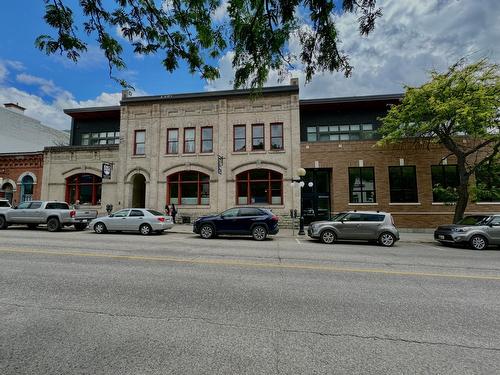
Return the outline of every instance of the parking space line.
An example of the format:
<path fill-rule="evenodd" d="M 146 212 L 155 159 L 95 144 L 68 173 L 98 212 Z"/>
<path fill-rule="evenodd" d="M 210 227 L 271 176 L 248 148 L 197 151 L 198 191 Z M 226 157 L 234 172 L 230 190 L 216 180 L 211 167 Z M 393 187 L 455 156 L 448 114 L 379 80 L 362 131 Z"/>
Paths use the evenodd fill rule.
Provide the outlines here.
<path fill-rule="evenodd" d="M 295 241 L 299 244 L 301 244 L 301 241 L 299 239 L 295 238 Z"/>
<path fill-rule="evenodd" d="M 16 250 L 0 248 L 0 252 L 6 253 L 19 254 L 33 254 L 55 256 L 90 257 L 120 260 L 148 261 L 169 262 L 192 264 L 228 266 L 242 267 L 306 270 L 333 272 L 352 273 L 380 274 L 396 276 L 421 277 L 454 278 L 462 279 L 479 280 L 500 281 L 500 276 L 473 275 L 435 273 L 403 271 L 396 271 L 381 269 L 346 268 L 331 266 L 325 266 L 308 264 L 275 263 L 253 262 L 247 262 L 238 260 L 216 259 L 164 257 L 158 256 L 140 256 L 99 253 L 69 252 L 61 252 L 34 250 Z"/>

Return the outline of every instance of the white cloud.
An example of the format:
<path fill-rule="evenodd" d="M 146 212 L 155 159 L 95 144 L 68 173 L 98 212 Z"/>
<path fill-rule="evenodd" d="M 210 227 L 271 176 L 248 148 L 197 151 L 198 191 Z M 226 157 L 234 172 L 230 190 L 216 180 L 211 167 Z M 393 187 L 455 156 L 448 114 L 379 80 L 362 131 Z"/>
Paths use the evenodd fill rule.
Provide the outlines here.
<path fill-rule="evenodd" d="M 70 117 L 64 114 L 63 110 L 68 108 L 89 107 L 118 105 L 121 98 L 121 93 L 109 93 L 103 92 L 94 98 L 85 100 L 76 100 L 72 93 L 58 86 L 51 80 L 24 73 L 16 74 L 16 81 L 32 86 L 51 100 L 47 100 L 38 95 L 22 90 L 7 84 L 10 68 L 18 70 L 24 68 L 23 65 L 17 62 L 6 62 L 0 59 L 0 105 L 9 102 L 14 102 L 26 108 L 25 114 L 40 121 L 44 124 L 61 130 L 70 128 L 71 121 Z M 143 95 L 144 91 L 138 90 L 135 95 Z"/>
<path fill-rule="evenodd" d="M 336 16 L 337 26 L 342 40 L 341 49 L 350 56 L 350 61 L 354 69 L 351 78 L 344 78 L 343 73 L 326 73 L 315 76 L 311 82 L 304 86 L 305 76 L 299 64 L 290 76 L 299 77 L 301 84 L 301 98 L 364 95 L 401 92 L 404 84 L 415 85 L 423 83 L 427 78 L 427 72 L 432 69 L 443 70 L 460 58 L 471 54 L 474 59 L 485 55 L 498 62 L 500 49 L 497 38 L 500 33 L 500 23 L 496 21 L 500 10 L 500 3 L 496 0 L 486 0 L 479 2 L 448 0 L 432 1 L 419 1 L 381 0 L 376 3 L 383 8 L 383 16 L 377 22 L 375 30 L 367 38 L 359 35 L 356 13 Z M 221 78 L 207 85 L 206 90 L 215 90 L 231 87 L 234 74 L 231 62 L 233 52 L 228 52 L 219 61 Z M 271 72 L 267 85 L 276 85 L 278 77 L 276 72 Z M 292 40 L 291 51 L 297 53 L 298 47 L 296 40 Z"/>
<path fill-rule="evenodd" d="M 222 0 L 220 5 L 212 12 L 211 17 L 214 22 L 220 22 L 225 21 L 228 17 L 228 12 L 229 0 Z"/>

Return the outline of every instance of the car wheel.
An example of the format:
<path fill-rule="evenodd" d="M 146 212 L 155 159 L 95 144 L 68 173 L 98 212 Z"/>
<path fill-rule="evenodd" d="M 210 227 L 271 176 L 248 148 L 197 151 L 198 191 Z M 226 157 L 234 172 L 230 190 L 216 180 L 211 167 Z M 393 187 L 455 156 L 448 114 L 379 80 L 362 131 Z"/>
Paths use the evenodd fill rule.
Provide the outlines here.
<path fill-rule="evenodd" d="M 100 222 L 99 222 L 95 224 L 93 230 L 94 228 L 95 233 L 99 234 L 106 233 L 107 231 L 107 229 L 104 223 Z"/>
<path fill-rule="evenodd" d="M 484 236 L 480 235 L 473 235 L 470 240 L 469 242 L 471 247 L 476 250 L 482 250 L 486 249 L 488 245 L 488 241 L 487 240 Z"/>
<path fill-rule="evenodd" d="M 267 235 L 267 230 L 264 226 L 260 225 L 256 225 L 252 230 L 252 236 L 254 240 L 261 241 L 266 239 Z"/>
<path fill-rule="evenodd" d="M 148 224 L 142 224 L 139 228 L 139 230 L 142 235 L 148 235 L 152 233 L 152 229 L 150 225 Z"/>
<path fill-rule="evenodd" d="M 209 239 L 214 237 L 215 232 L 213 226 L 209 224 L 205 224 L 201 226 L 200 231 L 200 236 L 205 239 Z"/>
<path fill-rule="evenodd" d="M 74 224 L 74 226 L 75 230 L 80 231 L 84 231 L 87 226 L 87 224 L 84 224 L 80 223 L 78 224 Z"/>
<path fill-rule="evenodd" d="M 394 245 L 395 241 L 395 236 L 392 234 L 388 232 L 383 232 L 379 237 L 379 244 L 386 247 L 390 247 Z"/>
<path fill-rule="evenodd" d="M 6 229 L 7 227 L 7 223 L 4 216 L 0 216 L 0 229 Z"/>
<path fill-rule="evenodd" d="M 37 224 L 28 224 L 27 227 L 32 230 L 36 229 L 38 226 Z"/>
<path fill-rule="evenodd" d="M 332 244 L 335 242 L 336 238 L 335 232 L 331 230 L 325 230 L 321 233 L 320 238 L 321 242 L 327 244 Z"/>
<path fill-rule="evenodd" d="M 59 220 L 56 218 L 50 218 L 47 223 L 47 228 L 49 232 L 56 232 L 60 230 L 61 228 L 61 226 Z"/>

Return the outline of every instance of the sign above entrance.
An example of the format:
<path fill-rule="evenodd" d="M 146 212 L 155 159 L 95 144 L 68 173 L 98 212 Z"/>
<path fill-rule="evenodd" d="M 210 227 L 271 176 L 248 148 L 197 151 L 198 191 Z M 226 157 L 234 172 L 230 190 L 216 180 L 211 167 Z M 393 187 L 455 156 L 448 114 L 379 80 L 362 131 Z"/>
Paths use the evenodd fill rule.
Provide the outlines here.
<path fill-rule="evenodd" d="M 102 179 L 111 179 L 112 168 L 112 164 L 110 163 L 102 163 Z"/>

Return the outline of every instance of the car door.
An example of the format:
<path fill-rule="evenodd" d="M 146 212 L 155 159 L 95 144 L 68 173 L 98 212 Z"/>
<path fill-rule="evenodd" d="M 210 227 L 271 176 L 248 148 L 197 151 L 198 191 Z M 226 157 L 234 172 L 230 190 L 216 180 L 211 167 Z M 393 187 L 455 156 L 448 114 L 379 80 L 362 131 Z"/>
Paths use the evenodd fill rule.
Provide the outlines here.
<path fill-rule="evenodd" d="M 490 240 L 490 244 L 495 245 L 499 245 L 500 243 L 500 215 L 496 216 L 494 216 L 489 223 L 485 230 L 487 233 Z"/>
<path fill-rule="evenodd" d="M 42 202 L 33 201 L 26 210 L 25 213 L 25 222 L 28 223 L 42 223 L 42 219 L 43 213 L 41 206 L 42 208 Z"/>
<path fill-rule="evenodd" d="M 31 204 L 33 202 L 23 202 L 19 204 L 18 208 L 10 212 L 8 216 L 9 220 L 15 223 L 26 223 L 26 212 L 28 208 Z"/>
<path fill-rule="evenodd" d="M 336 227 L 338 230 L 339 238 L 344 239 L 360 239 L 357 232 L 361 218 L 361 213 L 349 213 L 343 217 Z"/>
<path fill-rule="evenodd" d="M 382 214 L 375 213 L 373 214 L 361 214 L 361 220 L 358 224 L 356 232 L 360 238 L 358 239 L 373 240 L 378 239 L 378 236 L 385 217 L 386 216 Z"/>
<path fill-rule="evenodd" d="M 257 208 L 253 208 L 249 207 L 250 208 L 240 208 L 238 216 L 236 223 L 238 233 L 245 234 L 249 234 L 253 225 L 257 222 L 263 222 L 266 216 L 265 213 Z"/>
<path fill-rule="evenodd" d="M 126 220 L 125 219 L 126 226 L 126 230 L 133 231 L 139 231 L 139 227 L 145 222 L 145 219 L 144 214 L 142 210 L 135 209 L 131 209 L 129 214 Z"/>
<path fill-rule="evenodd" d="M 130 210 L 129 209 L 125 209 L 116 212 L 106 219 L 105 224 L 108 230 L 125 230 L 126 224 L 125 220 L 126 221 Z"/>
<path fill-rule="evenodd" d="M 223 212 L 220 216 L 220 220 L 215 220 L 216 228 L 217 232 L 222 234 L 224 233 L 231 234 L 235 233 L 237 223 L 237 219 L 239 211 L 239 208 L 232 208 Z"/>

